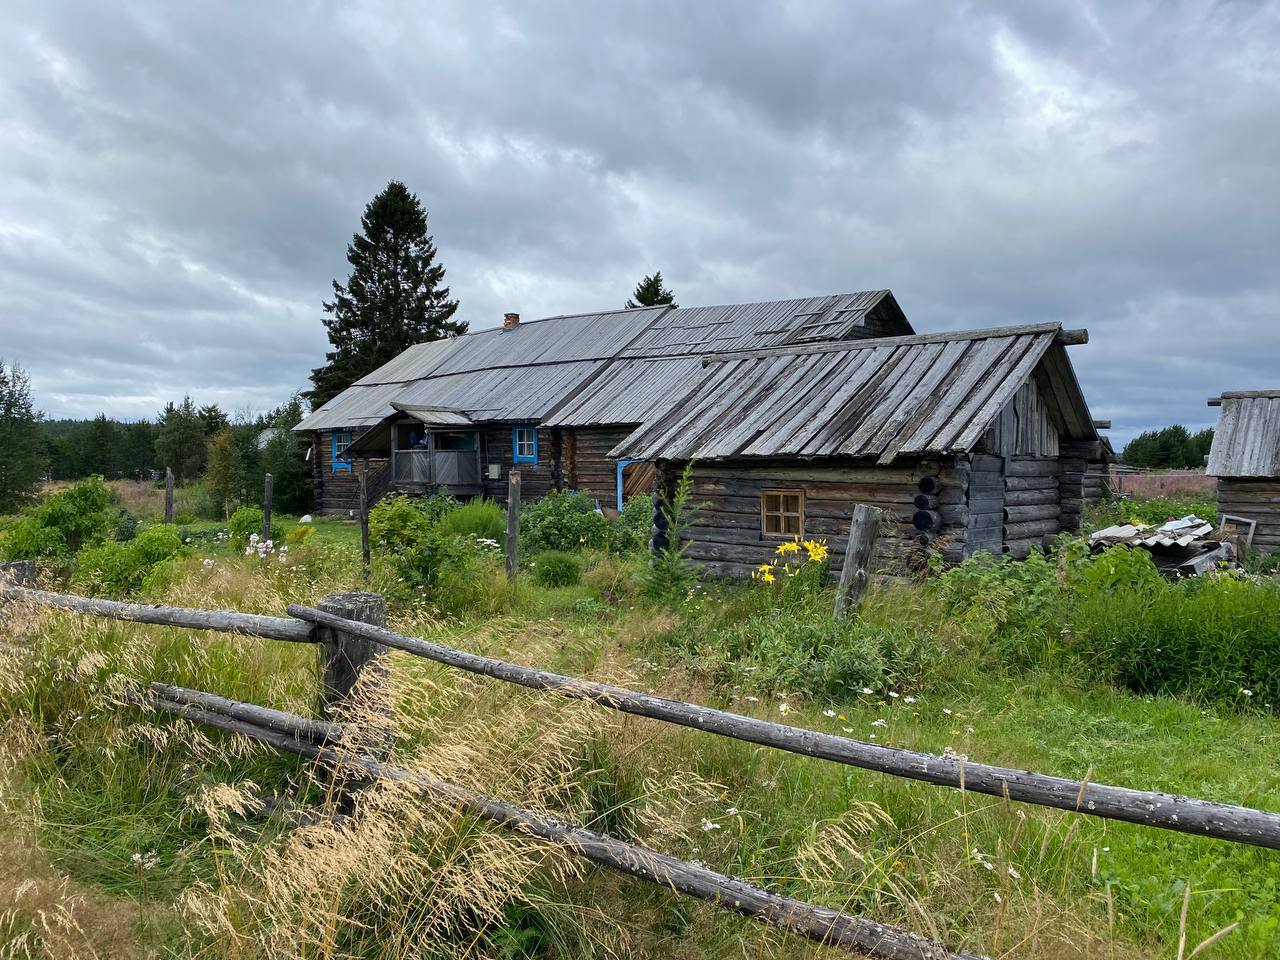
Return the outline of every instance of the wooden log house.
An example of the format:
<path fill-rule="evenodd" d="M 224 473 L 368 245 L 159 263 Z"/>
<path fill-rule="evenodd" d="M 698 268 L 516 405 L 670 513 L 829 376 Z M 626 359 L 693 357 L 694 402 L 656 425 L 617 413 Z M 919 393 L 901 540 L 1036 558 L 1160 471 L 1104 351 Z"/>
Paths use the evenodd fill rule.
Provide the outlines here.
<path fill-rule="evenodd" d="M 1234 518 L 1254 522 L 1251 548 L 1264 555 L 1280 552 L 1280 390 L 1227 392 L 1210 400 L 1209 405 L 1220 407 L 1206 473 L 1217 478 L 1219 520 Z"/>
<path fill-rule="evenodd" d="M 839 554 L 854 502 L 868 503 L 887 511 L 879 549 L 884 564 L 911 563 L 929 546 L 956 560 L 980 549 L 1021 557 L 1061 531 L 1079 529 L 1088 466 L 1104 453 L 1064 347 L 1086 337 L 1054 324 L 916 336 L 891 293 L 883 291 L 715 307 L 626 310 L 526 322 L 508 314 L 503 328 L 415 346 L 318 410 L 297 427 L 314 435 L 318 510 L 350 510 L 350 475 L 366 469 L 376 496 L 387 490 L 505 498 L 507 470 L 519 466 L 526 501 L 553 489 L 582 489 L 607 511 L 620 509 L 628 495 L 670 485 L 684 462 L 695 460 L 695 498 L 704 503 L 691 530 L 694 557 L 718 573 L 743 574 L 771 555 L 781 538 L 820 536 Z"/>

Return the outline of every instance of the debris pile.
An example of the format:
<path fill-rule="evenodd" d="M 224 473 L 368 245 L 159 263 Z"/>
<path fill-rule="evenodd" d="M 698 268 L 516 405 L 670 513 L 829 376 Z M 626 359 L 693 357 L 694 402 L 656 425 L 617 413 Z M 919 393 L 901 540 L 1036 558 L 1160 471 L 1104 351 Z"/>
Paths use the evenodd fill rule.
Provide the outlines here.
<path fill-rule="evenodd" d="M 1237 566 L 1237 553 L 1235 543 L 1224 535 L 1215 531 L 1213 524 L 1194 515 L 1171 519 L 1158 527 L 1140 523 L 1117 525 L 1094 532 L 1090 538 L 1091 547 L 1097 551 L 1116 544 L 1147 549 L 1161 572 L 1170 577 L 1197 576 L 1218 568 L 1222 564 Z"/>

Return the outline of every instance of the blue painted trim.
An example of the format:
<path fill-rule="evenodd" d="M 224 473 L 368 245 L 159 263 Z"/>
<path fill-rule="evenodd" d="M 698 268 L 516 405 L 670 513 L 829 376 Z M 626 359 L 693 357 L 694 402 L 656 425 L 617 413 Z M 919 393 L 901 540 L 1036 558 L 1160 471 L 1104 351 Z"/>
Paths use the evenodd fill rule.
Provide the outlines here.
<path fill-rule="evenodd" d="M 338 459 L 338 449 L 337 442 L 340 434 L 346 437 L 348 446 L 352 441 L 352 431 L 333 431 L 331 434 L 331 456 L 332 472 L 348 472 L 352 470 L 352 464 L 348 461 L 342 461 Z"/>
<path fill-rule="evenodd" d="M 616 490 L 617 510 L 622 511 L 624 504 L 624 486 L 623 473 L 626 467 L 632 463 L 640 461 L 624 460 L 617 461 L 616 476 Z"/>
<path fill-rule="evenodd" d="M 513 458 L 513 463 L 538 463 L 538 433 L 536 424 L 522 424 L 512 426 Z M 531 431 L 533 436 L 533 456 L 522 456 L 519 451 L 518 437 L 521 430 Z"/>

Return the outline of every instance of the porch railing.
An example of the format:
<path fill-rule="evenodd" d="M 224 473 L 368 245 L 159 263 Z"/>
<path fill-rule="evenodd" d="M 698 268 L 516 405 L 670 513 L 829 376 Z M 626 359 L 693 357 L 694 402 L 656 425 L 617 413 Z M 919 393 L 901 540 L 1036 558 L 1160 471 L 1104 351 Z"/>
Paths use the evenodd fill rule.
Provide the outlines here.
<path fill-rule="evenodd" d="M 478 484 L 480 480 L 479 455 L 476 450 L 395 450 L 394 456 L 393 482 L 433 485 L 457 485 Z"/>

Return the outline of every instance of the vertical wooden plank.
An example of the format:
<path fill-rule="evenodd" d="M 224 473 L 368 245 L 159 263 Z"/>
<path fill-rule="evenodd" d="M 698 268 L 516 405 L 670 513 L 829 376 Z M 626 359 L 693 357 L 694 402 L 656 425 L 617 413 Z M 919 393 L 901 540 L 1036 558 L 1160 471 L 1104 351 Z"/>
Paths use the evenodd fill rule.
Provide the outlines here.
<path fill-rule="evenodd" d="M 266 473 L 264 477 L 263 506 L 263 520 L 261 538 L 263 542 L 271 540 L 271 525 L 273 490 L 273 478 L 271 473 Z"/>
<path fill-rule="evenodd" d="M 164 524 L 172 524 L 174 515 L 174 476 L 171 468 L 167 466 L 165 472 L 165 487 L 164 520 Z"/>
<path fill-rule="evenodd" d="M 518 568 L 520 517 L 521 503 L 520 470 L 512 469 L 509 474 L 507 516 L 506 566 L 508 580 L 514 583 Z"/>
<path fill-rule="evenodd" d="M 371 560 L 368 518 L 368 492 L 366 471 L 362 468 L 359 474 L 359 519 L 361 534 L 361 549 L 363 578 L 367 583 L 371 575 Z"/>
<path fill-rule="evenodd" d="M 876 542 L 878 538 L 881 510 L 864 504 L 855 504 L 850 527 L 849 536 L 837 591 L 834 616 L 841 619 L 860 604 L 869 579 L 869 566 L 874 556 Z"/>

